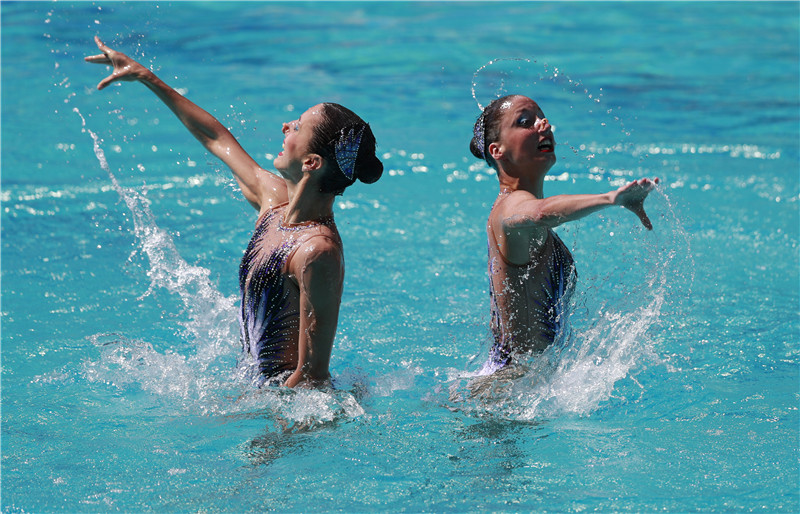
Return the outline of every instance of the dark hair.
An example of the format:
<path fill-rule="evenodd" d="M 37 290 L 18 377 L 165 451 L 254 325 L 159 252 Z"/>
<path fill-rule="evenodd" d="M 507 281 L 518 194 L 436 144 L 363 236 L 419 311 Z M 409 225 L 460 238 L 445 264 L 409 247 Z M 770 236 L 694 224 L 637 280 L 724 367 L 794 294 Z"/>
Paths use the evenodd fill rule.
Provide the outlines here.
<path fill-rule="evenodd" d="M 502 107 L 506 100 L 520 95 L 513 94 L 501 97 L 494 100 L 486 107 L 476 121 L 473 128 L 473 137 L 470 143 L 470 151 L 476 157 L 484 160 L 492 167 L 496 169 L 496 162 L 487 151 L 490 144 L 499 140 L 500 134 L 500 127 L 502 119 Z M 478 138 L 479 135 L 483 138 L 482 148 Z"/>
<path fill-rule="evenodd" d="M 309 150 L 322 156 L 326 163 L 326 172 L 321 178 L 320 191 L 324 193 L 331 193 L 335 195 L 341 195 L 346 188 L 354 183 L 356 179 L 368 184 L 376 182 L 381 176 L 383 171 L 383 163 L 375 156 L 376 146 L 375 137 L 369 125 L 352 111 L 336 103 L 322 103 L 321 120 L 315 129 L 309 145 Z M 356 131 L 363 131 L 356 155 L 352 178 L 348 178 L 341 169 L 336 158 L 336 143 L 345 139 L 352 129 Z"/>

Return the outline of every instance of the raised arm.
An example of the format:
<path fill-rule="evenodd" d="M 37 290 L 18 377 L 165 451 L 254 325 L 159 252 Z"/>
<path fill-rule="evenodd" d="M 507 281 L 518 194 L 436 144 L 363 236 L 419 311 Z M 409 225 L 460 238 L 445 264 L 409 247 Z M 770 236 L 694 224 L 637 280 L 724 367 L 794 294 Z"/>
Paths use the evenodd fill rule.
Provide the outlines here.
<path fill-rule="evenodd" d="M 289 387 L 302 386 L 318 387 L 330 384 L 329 364 L 336 331 L 343 283 L 344 269 L 341 247 L 326 237 L 314 237 L 297 250 L 290 266 L 297 278 L 300 291 L 300 326 L 298 346 L 298 363 L 296 369 L 284 384 Z"/>
<path fill-rule="evenodd" d="M 203 144 L 205 148 L 224 162 L 232 171 L 246 199 L 257 209 L 262 210 L 287 201 L 286 185 L 283 179 L 261 168 L 255 161 L 240 145 L 230 132 L 214 117 L 167 85 L 151 71 L 129 57 L 106 46 L 99 38 L 95 36 L 95 41 L 102 54 L 85 57 L 87 62 L 113 66 L 113 72 L 96 86 L 100 90 L 117 81 L 137 81 L 143 83 L 164 102 L 195 137 Z"/>

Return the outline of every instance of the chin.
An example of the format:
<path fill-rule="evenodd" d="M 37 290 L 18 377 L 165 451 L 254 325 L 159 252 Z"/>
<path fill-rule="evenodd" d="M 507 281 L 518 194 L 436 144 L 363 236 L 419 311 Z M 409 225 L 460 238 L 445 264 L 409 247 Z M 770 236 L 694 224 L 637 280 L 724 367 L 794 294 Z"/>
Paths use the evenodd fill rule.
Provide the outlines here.
<path fill-rule="evenodd" d="M 542 165 L 546 173 L 548 173 L 556 163 L 556 157 L 554 153 L 546 155 L 542 160 Z"/>
<path fill-rule="evenodd" d="M 538 158 L 541 162 L 554 163 L 556 160 L 556 156 L 555 152 L 550 152 L 548 153 L 540 153 L 538 157 Z"/>

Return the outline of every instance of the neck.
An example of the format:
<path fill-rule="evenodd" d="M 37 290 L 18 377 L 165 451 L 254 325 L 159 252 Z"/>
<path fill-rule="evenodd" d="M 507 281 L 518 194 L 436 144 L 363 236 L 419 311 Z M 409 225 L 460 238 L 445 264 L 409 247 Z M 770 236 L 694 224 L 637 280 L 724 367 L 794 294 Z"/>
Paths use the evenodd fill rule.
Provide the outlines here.
<path fill-rule="evenodd" d="M 536 177 L 516 176 L 510 176 L 502 171 L 498 173 L 500 191 L 512 191 L 523 190 L 528 192 L 537 198 L 541 199 L 544 198 L 543 191 L 544 175 Z"/>
<path fill-rule="evenodd" d="M 310 179 L 308 174 L 305 174 L 298 183 L 293 183 L 286 181 L 289 200 L 284 216 L 284 222 L 291 224 L 303 223 L 329 217 L 333 215 L 333 206 L 335 199 L 334 195 L 319 192 L 319 185 L 314 181 Z"/>

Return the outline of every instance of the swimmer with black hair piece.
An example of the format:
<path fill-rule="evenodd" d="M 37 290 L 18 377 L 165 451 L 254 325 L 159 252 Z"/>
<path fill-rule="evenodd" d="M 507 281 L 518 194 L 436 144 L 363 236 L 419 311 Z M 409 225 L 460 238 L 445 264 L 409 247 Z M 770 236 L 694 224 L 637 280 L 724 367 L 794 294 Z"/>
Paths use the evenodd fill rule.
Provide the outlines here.
<path fill-rule="evenodd" d="M 311 107 L 297 119 L 283 124 L 283 149 L 272 163 L 280 176 L 262 169 L 218 120 L 167 85 L 151 71 L 129 57 L 108 47 L 95 36 L 95 42 L 102 53 L 84 58 L 88 62 L 113 66 L 113 72 L 98 84 L 98 90 L 119 81 L 139 81 L 155 93 L 206 148 L 230 168 L 245 198 L 258 212 L 255 231 L 241 261 L 239 277 L 242 300 L 240 314 L 241 340 L 246 357 L 243 361 L 254 373 L 254 380 L 259 384 L 318 387 L 330 385 L 329 363 L 335 336 L 343 286 L 344 264 L 342 243 L 333 218 L 334 199 L 357 180 L 370 184 L 380 178 L 384 167 L 375 154 L 376 140 L 369 125 L 351 111 L 337 104 L 323 103 Z"/>
<path fill-rule="evenodd" d="M 556 161 L 556 145 L 551 126 L 537 103 L 523 95 L 510 95 L 492 101 L 483 111 L 475 123 L 470 148 L 474 156 L 484 160 L 497 172 L 500 190 L 489 215 L 487 225 L 491 306 L 491 326 L 493 341 L 488 360 L 479 374 L 489 375 L 512 364 L 520 364 L 526 356 L 541 352 L 565 334 L 565 323 L 569 301 L 577 276 L 573 259 L 568 249 L 552 229 L 564 223 L 576 220 L 610 206 L 622 206 L 636 214 L 646 228 L 651 231 L 652 225 L 644 209 L 644 201 L 660 179 L 641 178 L 604 194 L 560 195 L 545 198 L 543 190 L 545 176 Z"/>

